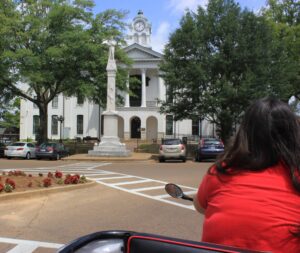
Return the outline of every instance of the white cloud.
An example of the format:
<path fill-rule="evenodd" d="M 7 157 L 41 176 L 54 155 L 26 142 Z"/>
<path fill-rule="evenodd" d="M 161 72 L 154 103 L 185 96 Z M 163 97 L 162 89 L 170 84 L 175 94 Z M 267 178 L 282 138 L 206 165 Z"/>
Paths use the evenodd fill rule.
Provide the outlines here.
<path fill-rule="evenodd" d="M 169 0 L 169 2 L 168 7 L 172 9 L 174 13 L 180 14 L 184 13 L 186 9 L 189 9 L 193 11 L 196 11 L 198 6 L 206 7 L 208 0 Z"/>
<path fill-rule="evenodd" d="M 153 50 L 163 53 L 163 49 L 169 38 L 171 25 L 167 22 L 161 22 L 156 32 L 152 34 L 151 43 Z"/>

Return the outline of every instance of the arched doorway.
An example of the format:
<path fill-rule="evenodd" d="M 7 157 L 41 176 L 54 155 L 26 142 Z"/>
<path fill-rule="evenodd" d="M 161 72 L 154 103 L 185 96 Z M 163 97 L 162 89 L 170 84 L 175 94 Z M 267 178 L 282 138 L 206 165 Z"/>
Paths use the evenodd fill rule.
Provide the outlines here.
<path fill-rule="evenodd" d="M 136 138 L 140 139 L 141 138 L 141 134 L 140 130 L 141 126 L 141 122 L 140 118 L 136 117 L 133 117 L 131 120 L 131 138 Z"/>
<path fill-rule="evenodd" d="M 146 139 L 149 140 L 157 140 L 158 124 L 157 118 L 153 116 L 151 116 L 147 118 L 146 123 Z"/>

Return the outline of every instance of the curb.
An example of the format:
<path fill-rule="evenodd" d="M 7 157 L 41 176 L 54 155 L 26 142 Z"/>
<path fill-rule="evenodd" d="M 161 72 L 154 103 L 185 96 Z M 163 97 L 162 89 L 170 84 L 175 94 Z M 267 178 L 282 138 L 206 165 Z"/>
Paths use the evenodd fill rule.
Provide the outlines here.
<path fill-rule="evenodd" d="M 101 162 L 105 161 L 112 162 L 110 161 L 119 162 L 123 162 L 130 161 L 128 162 L 137 161 L 141 161 L 156 160 L 155 157 L 155 155 L 149 153 L 148 155 L 144 155 L 143 157 L 138 157 L 138 155 L 131 157 L 113 157 L 105 156 L 101 157 L 93 156 L 88 156 L 87 154 L 75 155 L 63 158 L 60 160 L 69 161 L 101 161 Z"/>
<path fill-rule="evenodd" d="M 0 201 L 4 200 L 17 199 L 26 197 L 28 198 L 32 197 L 43 196 L 54 193 L 60 192 L 64 192 L 91 187 L 96 185 L 96 183 L 95 181 L 91 181 L 83 184 L 80 184 L 57 187 L 40 189 L 22 192 L 20 192 L 4 193 L 0 194 Z"/>

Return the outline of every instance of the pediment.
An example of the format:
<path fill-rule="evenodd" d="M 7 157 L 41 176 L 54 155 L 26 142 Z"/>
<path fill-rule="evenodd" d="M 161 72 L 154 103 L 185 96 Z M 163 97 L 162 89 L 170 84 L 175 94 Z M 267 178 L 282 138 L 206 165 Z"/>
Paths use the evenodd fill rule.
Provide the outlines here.
<path fill-rule="evenodd" d="M 162 54 L 159 53 L 155 51 L 150 48 L 143 47 L 137 44 L 134 44 L 124 49 L 129 57 L 134 60 L 158 60 L 162 58 Z"/>

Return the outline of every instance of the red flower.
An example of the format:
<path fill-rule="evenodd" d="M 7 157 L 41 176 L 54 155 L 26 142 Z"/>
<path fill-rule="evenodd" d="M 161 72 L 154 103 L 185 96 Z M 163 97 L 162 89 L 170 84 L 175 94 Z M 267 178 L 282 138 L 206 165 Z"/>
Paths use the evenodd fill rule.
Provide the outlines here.
<path fill-rule="evenodd" d="M 55 178 L 62 178 L 63 174 L 62 172 L 58 171 L 56 171 L 55 174 Z"/>
<path fill-rule="evenodd" d="M 77 184 L 79 181 L 80 176 L 78 175 L 73 175 L 72 177 L 71 175 L 71 180 L 72 184 Z"/>
<path fill-rule="evenodd" d="M 4 188 L 4 187 L 0 182 L 0 192 L 2 192 Z"/>
<path fill-rule="evenodd" d="M 8 178 L 7 178 L 5 182 L 6 183 L 11 185 L 14 190 L 16 186 L 16 185 L 14 181 L 12 179 Z"/>
<path fill-rule="evenodd" d="M 48 178 L 43 179 L 43 185 L 44 187 L 48 187 L 51 186 L 52 182 L 51 178 L 47 177 Z"/>
<path fill-rule="evenodd" d="M 71 184 L 72 183 L 71 178 L 72 177 L 66 177 L 64 181 L 64 184 Z"/>
<path fill-rule="evenodd" d="M 48 171 L 48 176 L 49 178 L 53 178 L 53 173 L 49 172 Z"/>

